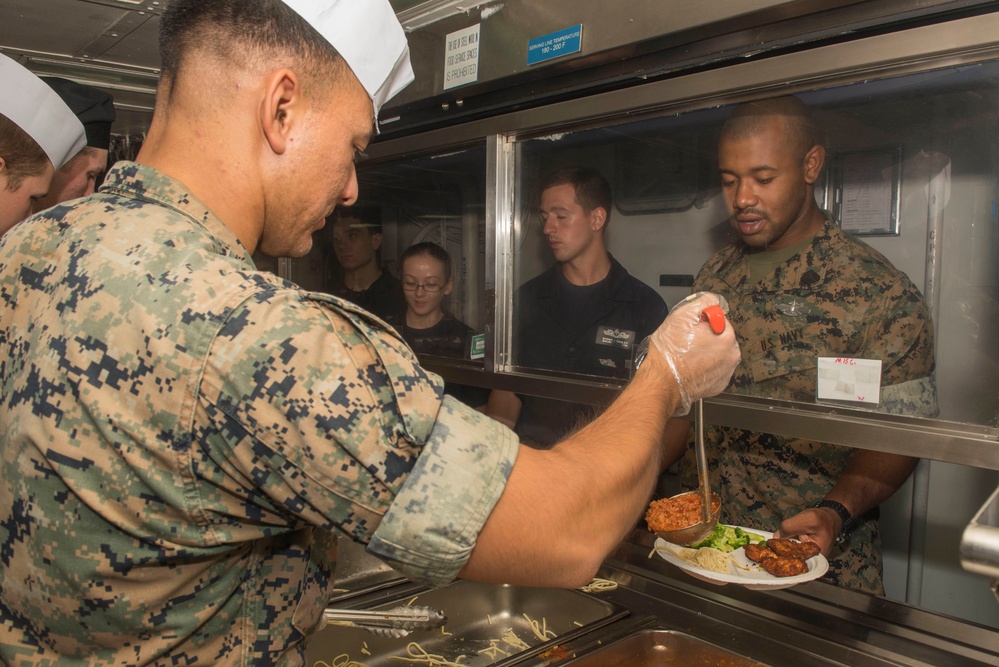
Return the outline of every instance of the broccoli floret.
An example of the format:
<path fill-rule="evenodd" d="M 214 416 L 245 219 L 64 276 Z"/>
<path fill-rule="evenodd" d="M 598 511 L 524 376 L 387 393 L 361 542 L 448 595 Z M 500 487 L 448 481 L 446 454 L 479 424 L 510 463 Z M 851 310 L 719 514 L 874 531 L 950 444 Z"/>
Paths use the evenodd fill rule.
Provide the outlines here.
<path fill-rule="evenodd" d="M 764 536 L 747 531 L 737 527 L 735 529 L 736 536 L 741 539 L 745 537 L 747 541 L 741 546 L 744 546 L 750 542 L 758 543 L 765 541 Z"/>
<path fill-rule="evenodd" d="M 697 548 L 708 547 L 717 549 L 722 551 L 726 551 L 725 545 L 727 538 L 727 533 L 728 527 L 718 522 L 711 534 L 704 540 L 694 545 L 693 548 Z"/>
<path fill-rule="evenodd" d="M 763 536 L 719 523 L 715 527 L 712 533 L 704 540 L 694 545 L 693 548 L 710 547 L 725 552 L 730 552 L 747 545 L 750 541 L 759 542 L 765 540 Z"/>

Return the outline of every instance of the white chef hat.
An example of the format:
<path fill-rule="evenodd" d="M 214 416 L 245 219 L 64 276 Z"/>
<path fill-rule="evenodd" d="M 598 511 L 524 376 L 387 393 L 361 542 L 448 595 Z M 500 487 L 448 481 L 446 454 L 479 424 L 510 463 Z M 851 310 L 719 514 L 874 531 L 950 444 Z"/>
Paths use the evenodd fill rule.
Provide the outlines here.
<path fill-rule="evenodd" d="M 282 0 L 293 10 L 309 23 L 340 53 L 371 98 L 376 119 L 382 105 L 415 79 L 410 60 L 408 43 L 404 32 L 388 0 Z"/>
<path fill-rule="evenodd" d="M 51 87 L 27 69 L 9 57 L 0 53 L 0 112 L 35 140 L 47 155 L 55 169 L 59 169 L 82 149 L 87 143 L 84 126 L 67 104 Z"/>

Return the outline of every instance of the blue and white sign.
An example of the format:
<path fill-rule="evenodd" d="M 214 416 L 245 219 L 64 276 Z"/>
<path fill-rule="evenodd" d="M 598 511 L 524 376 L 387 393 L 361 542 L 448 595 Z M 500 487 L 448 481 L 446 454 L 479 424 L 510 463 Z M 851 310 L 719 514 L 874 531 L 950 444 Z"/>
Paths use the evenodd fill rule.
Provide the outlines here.
<path fill-rule="evenodd" d="M 527 64 L 532 65 L 569 54 L 579 52 L 581 47 L 582 24 L 581 24 L 530 40 L 528 46 Z"/>

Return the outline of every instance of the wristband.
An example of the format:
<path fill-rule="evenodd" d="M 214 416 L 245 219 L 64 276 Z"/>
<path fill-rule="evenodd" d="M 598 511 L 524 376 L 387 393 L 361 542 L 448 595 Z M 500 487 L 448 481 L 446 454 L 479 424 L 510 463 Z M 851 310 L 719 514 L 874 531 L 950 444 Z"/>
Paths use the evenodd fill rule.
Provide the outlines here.
<path fill-rule="evenodd" d="M 636 349 L 633 360 L 632 368 L 633 372 L 638 370 L 645 359 L 649 351 L 651 338 L 651 335 L 644 338 Z"/>
<path fill-rule="evenodd" d="M 848 533 L 855 527 L 856 522 L 846 507 L 840 503 L 833 500 L 824 499 L 813 505 L 813 508 L 829 508 L 833 510 L 839 515 L 842 525 L 840 533 L 836 536 L 835 541 L 838 545 L 846 541 Z"/>

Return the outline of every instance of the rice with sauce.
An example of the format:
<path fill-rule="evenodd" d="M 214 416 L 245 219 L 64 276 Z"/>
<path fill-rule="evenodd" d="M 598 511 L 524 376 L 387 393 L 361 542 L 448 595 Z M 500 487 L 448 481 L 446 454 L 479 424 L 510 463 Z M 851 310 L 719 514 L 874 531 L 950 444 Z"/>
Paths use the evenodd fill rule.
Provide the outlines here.
<path fill-rule="evenodd" d="M 652 501 L 645 515 L 645 519 L 651 531 L 673 531 L 689 527 L 701 521 L 702 515 L 702 501 L 699 493 L 685 493 L 668 498 Z M 717 511 L 719 504 L 719 499 L 714 495 L 713 500 L 713 511 Z"/>

